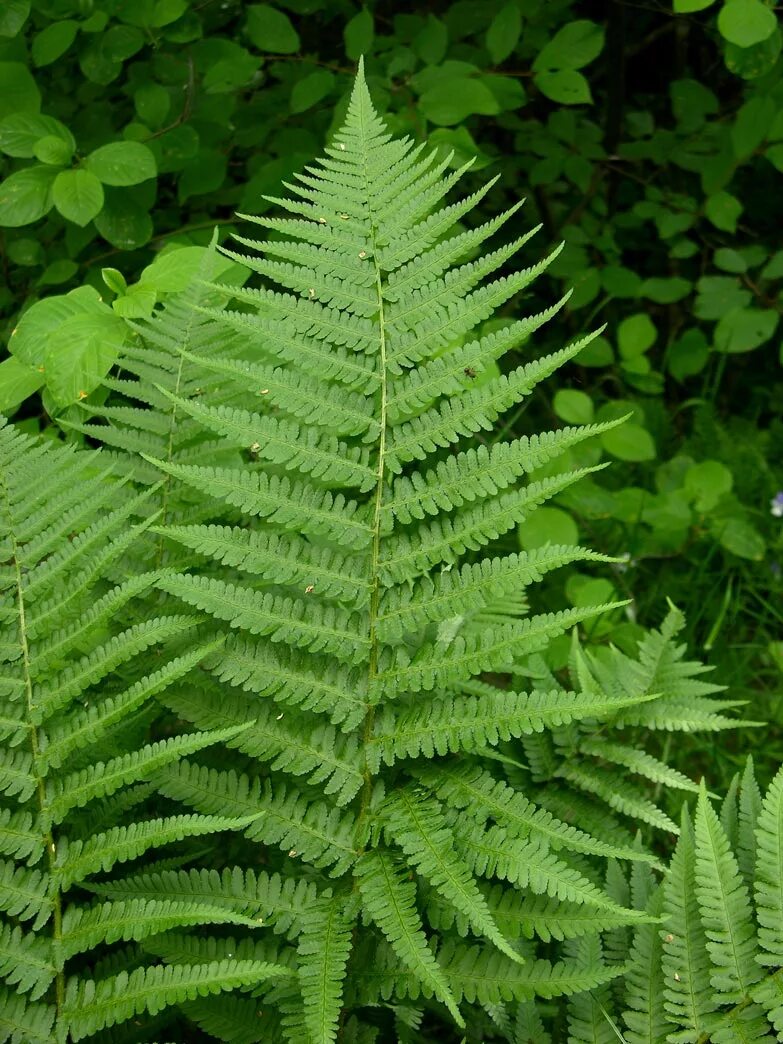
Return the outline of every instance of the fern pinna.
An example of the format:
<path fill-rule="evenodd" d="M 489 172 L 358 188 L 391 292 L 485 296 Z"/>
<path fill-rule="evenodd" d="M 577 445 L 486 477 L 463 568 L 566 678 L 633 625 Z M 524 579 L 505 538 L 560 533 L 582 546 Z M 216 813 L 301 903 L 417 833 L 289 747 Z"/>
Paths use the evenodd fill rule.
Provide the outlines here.
<path fill-rule="evenodd" d="M 128 551 L 145 527 L 146 499 L 112 477 L 103 457 L 34 441 L 4 424 L 0 429 L 0 612 L 3 626 L 0 663 L 0 966 L 0 1040 L 23 1044 L 81 1039 L 101 1029 L 182 1000 L 287 973 L 283 967 L 252 958 L 194 963 L 173 969 L 139 961 L 96 969 L 93 962 L 105 944 L 142 939 L 166 929 L 210 922 L 255 925 L 256 921 L 218 905 L 168 900 L 90 901 L 85 889 L 90 879 L 159 846 L 240 825 L 235 817 L 151 813 L 146 802 L 153 790 L 148 780 L 162 767 L 234 732 L 198 733 L 144 742 L 150 718 L 146 707 L 170 684 L 187 675 L 212 645 L 196 639 L 197 616 L 189 612 L 135 612 L 134 606 L 161 578 L 161 571 L 128 574 Z"/>
<path fill-rule="evenodd" d="M 178 762 L 155 776 L 160 792 L 202 813 L 256 817 L 245 829 L 249 862 L 266 861 L 286 879 L 312 883 L 315 895 L 292 921 L 297 979 L 264 984 L 229 1008 L 207 998 L 185 1006 L 202 1028 L 231 1040 L 255 1040 L 263 1016 L 265 1040 L 321 1042 L 377 1039 L 379 1005 L 400 1025 L 434 1004 L 461 1027 L 473 1002 L 497 1016 L 503 1003 L 594 989 L 621 973 L 622 966 L 564 956 L 533 941 L 581 935 L 648 919 L 614 900 L 598 882 L 589 857 L 654 860 L 636 847 L 594 837 L 533 804 L 506 772 L 500 742 L 585 718 L 608 718 L 655 695 L 577 687 L 508 688 L 514 669 L 599 607 L 528 616 L 516 612 L 520 592 L 550 570 L 570 562 L 601 558 L 582 548 L 552 546 L 527 554 L 497 554 L 497 541 L 540 504 L 578 480 L 589 468 L 521 484 L 518 480 L 596 432 L 592 426 L 459 449 L 460 440 L 490 429 L 497 418 L 577 353 L 588 338 L 500 375 L 494 362 L 518 347 L 556 311 L 484 327 L 493 312 L 524 290 L 549 262 L 486 282 L 529 237 L 479 256 L 477 250 L 518 208 L 467 232 L 457 227 L 489 187 L 445 207 L 442 200 L 464 172 L 448 173 L 448 162 L 387 134 L 359 71 L 344 126 L 324 158 L 302 175 L 280 205 L 295 216 L 250 218 L 270 234 L 264 241 L 240 240 L 257 255 L 235 256 L 265 280 L 259 289 L 231 289 L 238 307 L 205 310 L 220 330 L 240 332 L 245 348 L 239 358 L 199 356 L 199 364 L 236 384 L 244 406 L 161 390 L 177 409 L 245 457 L 238 467 L 147 457 L 166 474 L 221 505 L 220 522 L 168 525 L 165 536 L 202 557 L 201 569 L 160 577 L 159 588 L 215 619 L 224 640 L 208 660 L 214 688 L 176 686 L 161 697 L 179 717 L 207 730 L 236 729 L 225 755 Z M 127 879 L 114 894 L 185 898 L 198 888 L 198 870 Z M 237 950 L 237 939 L 218 936 L 161 943 L 157 952 L 174 966 L 196 951 L 204 962 Z M 247 903 L 246 870 L 226 868 L 230 890 Z"/>

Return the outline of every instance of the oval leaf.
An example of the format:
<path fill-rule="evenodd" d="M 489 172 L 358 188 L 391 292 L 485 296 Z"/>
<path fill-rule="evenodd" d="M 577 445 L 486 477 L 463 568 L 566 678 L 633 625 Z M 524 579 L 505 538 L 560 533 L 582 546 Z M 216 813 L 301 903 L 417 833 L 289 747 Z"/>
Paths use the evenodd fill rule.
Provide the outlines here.
<path fill-rule="evenodd" d="M 143 143 L 127 141 L 108 144 L 97 149 L 87 157 L 86 167 L 100 182 L 112 186 L 127 186 L 134 185 L 155 177 L 157 173 L 155 158 L 151 150 Z"/>
<path fill-rule="evenodd" d="M 82 227 L 89 223 L 100 211 L 103 205 L 103 189 L 98 179 L 88 170 L 62 170 L 55 178 L 52 194 L 55 205 L 62 216 Z"/>

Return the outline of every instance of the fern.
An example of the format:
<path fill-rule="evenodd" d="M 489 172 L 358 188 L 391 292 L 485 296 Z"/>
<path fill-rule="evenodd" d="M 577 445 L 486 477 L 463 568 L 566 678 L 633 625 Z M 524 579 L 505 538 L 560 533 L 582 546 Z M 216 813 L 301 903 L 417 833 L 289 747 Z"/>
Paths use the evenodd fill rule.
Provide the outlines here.
<path fill-rule="evenodd" d="M 586 782 L 600 780 L 597 757 L 631 768 L 652 786 L 687 790 L 694 785 L 654 756 L 621 742 L 594 740 L 596 721 L 622 729 L 625 717 L 663 700 L 655 673 L 642 684 L 630 660 L 607 667 L 586 662 L 566 691 L 556 677 L 529 687 L 525 674 L 548 643 L 606 606 L 527 615 L 519 594 L 561 565 L 603 560 L 588 549 L 551 546 L 529 554 L 506 554 L 498 539 L 544 502 L 587 474 L 590 468 L 531 481 L 529 475 L 604 427 L 570 428 L 479 448 L 461 442 L 492 423 L 581 350 L 591 337 L 482 382 L 476 376 L 518 346 L 558 308 L 486 333 L 482 323 L 544 271 L 551 258 L 514 274 L 497 274 L 528 237 L 465 261 L 503 221 L 465 232 L 458 225 L 482 192 L 443 206 L 444 195 L 467 171 L 445 178 L 434 156 L 387 135 L 359 71 L 343 128 L 321 160 L 289 186 L 290 197 L 275 201 L 293 216 L 248 218 L 270 236 L 239 241 L 253 253 L 226 252 L 262 280 L 241 288 L 210 283 L 205 291 L 231 299 L 227 307 L 197 306 L 218 351 L 181 351 L 182 364 L 219 380 L 219 394 L 187 395 L 168 384 L 159 392 L 191 433 L 234 464 L 144 451 L 145 459 L 202 506 L 213 502 L 216 518 L 157 526 L 155 532 L 197 559 L 190 571 L 167 570 L 157 588 L 212 619 L 218 645 L 206 661 L 217 687 L 172 688 L 162 699 L 179 716 L 203 731 L 238 730 L 226 741 L 240 758 L 231 768 L 198 759 L 165 767 L 154 778 L 163 793 L 203 815 L 249 817 L 244 832 L 248 860 L 258 844 L 280 874 L 315 875 L 319 898 L 291 927 L 298 939 L 299 989 L 287 982 L 273 990 L 283 1038 L 330 1042 L 350 1015 L 352 985 L 366 947 L 385 939 L 388 976 L 362 1002 L 388 1004 L 423 993 L 464 1024 L 460 1005 L 566 994 L 615 977 L 620 970 L 572 972 L 521 941 L 593 936 L 610 926 L 647 924 L 649 917 L 612 900 L 594 880 L 589 860 L 613 857 L 655 863 L 653 856 L 624 838 L 607 840 L 578 829 L 530 800 L 531 782 L 502 769 L 516 742 L 545 735 Z M 497 988 L 469 987 L 450 957 L 455 928 L 482 941 L 469 960 L 501 961 Z M 619 808 L 637 820 L 677 829 L 642 789 Z M 584 722 L 584 750 L 578 762 L 564 744 Z M 599 820 L 616 795 L 589 791 Z M 358 924 L 338 905 L 359 898 Z M 554 775 L 561 790 L 567 778 L 556 760 Z"/>
<path fill-rule="evenodd" d="M 534 585 L 559 567 L 608 561 L 587 548 L 550 545 L 531 553 L 509 552 L 507 536 L 521 520 L 595 470 L 593 464 L 558 473 L 558 458 L 612 426 L 595 424 L 483 444 L 481 436 L 593 339 L 590 333 L 549 354 L 520 362 L 515 354 L 566 302 L 521 318 L 519 297 L 558 253 L 513 272 L 509 264 L 531 236 L 484 248 L 518 208 L 471 229 L 465 221 L 490 186 L 445 199 L 470 173 L 385 132 L 360 69 L 342 127 L 328 150 L 274 201 L 291 216 L 248 217 L 265 238 L 237 237 L 242 253 L 210 247 L 194 285 L 132 330 L 104 401 L 70 431 L 106 444 L 100 453 L 39 445 L 0 427 L 6 556 L 0 569 L 3 623 L 0 726 L 6 745 L 0 764 L 0 975 L 5 981 L 0 1040 L 127 1040 L 179 1034 L 185 1019 L 219 1040 L 325 1044 L 420 1038 L 425 1019 L 455 1025 L 477 1040 L 489 1025 L 508 1039 L 616 1040 L 624 1017 L 632 1041 L 651 1039 L 681 1019 L 700 1033 L 782 1020 L 773 967 L 781 951 L 770 803 L 745 779 L 736 806 L 736 855 L 702 792 L 697 819 L 698 853 L 685 820 L 670 881 L 656 892 L 656 829 L 675 837 L 674 802 L 697 785 L 670 765 L 654 733 L 734 727 L 733 700 L 722 699 L 675 640 L 683 621 L 674 608 L 634 655 L 585 645 L 578 628 L 610 605 L 530 612 Z M 676 913 L 687 927 L 692 990 L 671 989 L 660 919 Z M 546 655 L 550 642 L 573 631 L 569 668 L 554 674 Z M 712 1008 L 693 992 L 705 980 L 719 999 Z M 149 864 L 153 851 L 174 844 L 172 858 Z M 754 893 L 762 932 L 747 928 Z"/>
<path fill-rule="evenodd" d="M 133 901 L 88 906 L 71 886 L 153 847 L 203 832 L 236 827 L 236 820 L 187 816 L 132 820 L 133 805 L 117 804 L 110 829 L 100 830 L 96 803 L 150 778 L 160 767 L 230 735 L 197 733 L 131 748 L 129 727 L 150 699 L 187 674 L 211 646 L 194 641 L 190 649 L 174 656 L 169 647 L 192 635 L 198 619 L 179 613 L 135 619 L 134 601 L 161 575 L 143 575 L 115 583 L 112 574 L 143 527 L 144 498 L 135 497 L 127 484 L 110 477 L 96 455 L 42 445 L 3 425 L 0 429 L 0 485 L 3 558 L 0 610 L 3 623 L 2 668 L 2 711 L 7 742 L 0 757 L 0 779 L 6 803 L 0 815 L 0 844 L 4 857 L 0 866 L 0 977 L 5 978 L 1 1039 L 65 1041 L 130 1017 L 119 1005 L 120 980 L 101 985 L 106 1017 L 96 1009 L 89 1019 L 68 998 L 87 996 L 84 969 L 72 965 L 75 957 L 123 939 L 137 939 L 166 928 L 211 920 L 248 923 L 239 913 L 185 903 Z M 151 1011 L 169 1003 L 150 969 L 146 1005 Z M 155 671 L 145 672 L 142 653 L 155 649 Z M 93 815 L 93 823 L 80 833 L 80 809 Z M 123 629 L 108 626 L 117 613 L 131 623 Z M 116 744 L 125 750 L 112 756 Z"/>
<path fill-rule="evenodd" d="M 752 889 L 747 887 L 729 837 L 739 838 L 746 815 L 738 810 L 754 806 L 760 793 L 749 761 L 738 785 L 740 801 L 727 805 L 723 823 L 712 807 L 703 787 L 699 794 L 693 826 L 687 808 L 683 809 L 682 828 L 668 878 L 650 896 L 648 909 L 664 914 L 657 941 L 650 936 L 637 940 L 632 951 L 627 996 L 633 1011 L 625 1017 L 630 1028 L 649 1027 L 640 1040 L 676 1044 L 778 1040 L 783 1027 L 781 995 L 783 960 L 781 907 L 781 802 L 783 769 L 774 779 L 762 801 L 755 824 L 755 859 L 750 871 Z"/>

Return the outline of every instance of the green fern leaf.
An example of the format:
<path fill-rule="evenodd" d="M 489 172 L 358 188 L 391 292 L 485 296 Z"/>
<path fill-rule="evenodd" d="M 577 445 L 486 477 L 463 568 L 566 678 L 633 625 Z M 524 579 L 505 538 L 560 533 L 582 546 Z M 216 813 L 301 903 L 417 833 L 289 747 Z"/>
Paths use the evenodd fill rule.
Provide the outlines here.
<path fill-rule="evenodd" d="M 168 1005 L 290 974 L 287 969 L 271 964 L 249 961 L 229 960 L 208 965 L 144 967 L 96 982 L 91 980 L 70 980 L 67 985 L 63 1008 L 63 1017 L 74 1040 L 78 1041 L 94 1033 L 145 1012 L 153 1015 Z"/>
<path fill-rule="evenodd" d="M 293 1024 L 304 1026 L 309 1044 L 331 1044 L 337 1039 L 338 1022 L 342 1005 L 342 987 L 352 943 L 351 936 L 355 918 L 355 904 L 346 901 L 345 895 L 320 899 L 303 914 L 298 945 L 299 966 L 298 973 L 303 1008 L 301 1015 L 297 1011 Z"/>
<path fill-rule="evenodd" d="M 0 975 L 20 993 L 30 993 L 29 1001 L 36 1001 L 46 993 L 56 974 L 56 970 L 52 962 L 50 948 L 46 940 L 38 938 L 33 934 L 24 932 L 19 926 L 14 927 L 3 923 L 0 927 Z M 0 1013 L 0 1027 L 2 1024 L 2 1017 Z"/>
<path fill-rule="evenodd" d="M 759 925 L 759 942 L 764 953 L 755 957 L 760 963 L 777 967 L 783 964 L 783 873 L 781 869 L 780 854 L 783 843 L 783 768 L 774 778 L 763 800 L 756 824 L 755 900 Z"/>
<path fill-rule="evenodd" d="M 416 887 L 409 879 L 405 865 L 390 852 L 380 847 L 362 855 L 353 870 L 358 881 L 364 912 L 382 931 L 397 956 L 419 981 L 446 1006 L 459 1026 L 465 1025 L 447 981 L 428 944 L 416 907 Z"/>
<path fill-rule="evenodd" d="M 313 881 L 235 867 L 221 871 L 201 869 L 174 870 L 146 873 L 107 883 L 89 883 L 85 886 L 92 892 L 117 901 L 127 902 L 141 898 L 154 901 L 188 905 L 199 903 L 227 909 L 251 918 L 256 923 L 270 926 L 275 933 L 290 934 L 298 929 L 299 917 L 317 898 L 317 890 Z"/>
<path fill-rule="evenodd" d="M 150 744 L 130 754 L 124 754 L 106 763 L 102 762 L 65 776 L 57 782 L 56 790 L 48 805 L 48 812 L 52 822 L 59 824 L 73 808 L 84 806 L 97 798 L 104 797 L 126 785 L 148 778 L 164 765 L 219 741 L 227 741 L 247 727 L 246 723 L 228 728 L 173 738 Z"/>
<path fill-rule="evenodd" d="M 700 793 L 695 823 L 695 887 L 707 940 L 707 949 L 712 959 L 711 984 L 725 1003 L 738 1003 L 746 997 L 749 989 L 762 975 L 756 960 L 758 946 L 748 893 L 741 879 L 736 861 L 724 832 L 702 786 Z"/>
<path fill-rule="evenodd" d="M 684 805 L 680 835 L 668 877 L 663 886 L 663 912 L 664 916 L 662 966 L 665 984 L 665 1006 L 668 1018 L 679 1031 L 670 1031 L 672 1044 L 693 1044 L 704 1035 L 707 1018 L 716 1010 L 717 1000 L 710 983 L 710 964 L 696 891 L 695 875 L 696 855 L 694 834 L 687 808 Z"/>
<path fill-rule="evenodd" d="M 64 918 L 58 949 L 63 960 L 95 948 L 101 943 L 111 943 L 120 940 L 141 940 L 152 934 L 163 932 L 176 927 L 211 923 L 222 924 L 238 924 L 253 928 L 258 927 L 258 921 L 235 912 L 203 903 L 191 903 L 168 900 L 152 900 L 146 898 L 104 903 L 88 909 L 71 905 Z"/>
<path fill-rule="evenodd" d="M 312 800 L 293 787 L 273 786 L 267 781 L 263 786 L 256 780 L 251 783 L 248 777 L 231 772 L 220 772 L 181 762 L 176 768 L 167 768 L 157 775 L 162 792 L 208 814 L 213 810 L 227 811 L 254 821 L 247 831 L 247 836 L 269 845 L 278 845 L 293 858 L 298 857 L 318 867 L 333 865 L 333 876 L 344 873 L 357 857 L 353 841 L 355 825 L 352 817 L 323 802 Z"/>
<path fill-rule="evenodd" d="M 226 830 L 234 830 L 246 825 L 255 815 L 239 818 L 218 816 L 180 815 L 136 823 L 129 827 L 121 826 L 104 833 L 94 835 L 85 841 L 75 840 L 68 848 L 64 861 L 57 871 L 60 887 L 66 888 L 101 870 L 106 871 L 117 863 L 137 858 L 150 848 L 168 844 L 181 839 Z"/>
<path fill-rule="evenodd" d="M 492 918 L 486 903 L 468 869 L 462 862 L 452 844 L 451 833 L 438 805 L 433 799 L 420 796 L 402 788 L 394 793 L 386 803 L 384 820 L 386 832 L 405 852 L 414 867 L 467 918 L 476 933 L 485 936 L 510 958 L 521 962 L 522 958 L 502 936 Z"/>
<path fill-rule="evenodd" d="M 0 1041 L 10 1041 L 14 1044 L 51 1044 L 53 1027 L 55 1018 L 55 1008 L 51 1005 L 40 1003 L 30 1004 L 27 999 L 0 986 Z"/>
<path fill-rule="evenodd" d="M 619 858 L 652 860 L 634 849 L 622 849 L 597 840 L 577 829 L 559 821 L 549 813 L 537 808 L 521 794 L 480 768 L 465 766 L 458 771 L 452 767 L 423 768 L 417 775 L 450 808 L 465 810 L 473 821 L 484 822 L 491 817 L 502 827 L 507 828 L 513 836 L 538 838 L 556 850 L 564 848 L 577 852 Z"/>

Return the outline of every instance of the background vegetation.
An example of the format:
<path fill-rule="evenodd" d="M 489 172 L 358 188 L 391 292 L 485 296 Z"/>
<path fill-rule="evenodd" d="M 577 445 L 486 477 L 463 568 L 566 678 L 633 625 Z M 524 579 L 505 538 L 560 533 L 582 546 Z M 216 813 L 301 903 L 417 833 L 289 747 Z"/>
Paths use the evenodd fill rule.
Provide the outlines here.
<path fill-rule="evenodd" d="M 707 774 L 711 788 L 723 789 L 750 750 L 763 787 L 782 759 L 781 522 L 774 499 L 783 486 L 780 356 L 783 93 L 780 27 L 773 7 L 757 0 L 646 2 L 546 0 L 462 0 L 358 5 L 351 0 L 280 0 L 273 5 L 214 0 L 6 0 L 0 11 L 0 239 L 4 277 L 0 309 L 9 355 L 0 365 L 0 406 L 28 430 L 79 439 L 57 425 L 79 415 L 80 400 L 100 401 L 99 383 L 118 355 L 129 319 L 141 318 L 187 282 L 195 256 L 177 249 L 207 242 L 216 223 L 227 237 L 237 211 L 264 212 L 264 195 L 314 156 L 343 112 L 356 61 L 364 53 L 372 95 L 393 129 L 454 152 L 453 167 L 473 159 L 476 185 L 497 174 L 501 179 L 482 205 L 484 219 L 527 196 L 517 229 L 544 226 L 527 253 L 531 264 L 561 240 L 565 248 L 536 288 L 541 308 L 573 286 L 564 317 L 535 339 L 536 354 L 605 322 L 605 333 L 496 435 L 522 434 L 561 422 L 633 416 L 578 456 L 577 464 L 609 460 L 613 466 L 562 495 L 517 534 L 522 547 L 579 540 L 626 559 L 613 568 L 557 572 L 553 581 L 575 606 L 626 596 L 632 604 L 597 622 L 593 638 L 631 649 L 638 622 L 657 624 L 670 598 L 685 612 L 692 649 L 710 660 L 733 697 L 750 702 L 744 716 L 771 723 L 769 729 L 723 734 L 714 746 L 679 740 L 669 756 Z"/>

